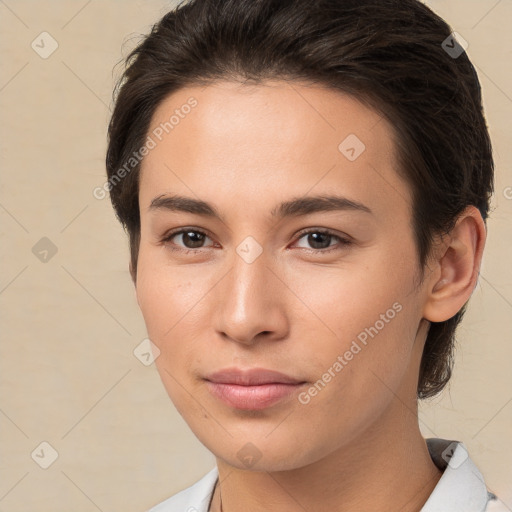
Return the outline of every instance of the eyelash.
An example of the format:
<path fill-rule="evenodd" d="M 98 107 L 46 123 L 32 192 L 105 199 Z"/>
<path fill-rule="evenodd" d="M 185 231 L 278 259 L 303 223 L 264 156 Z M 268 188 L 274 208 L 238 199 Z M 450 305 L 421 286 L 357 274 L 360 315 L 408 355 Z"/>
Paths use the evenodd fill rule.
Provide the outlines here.
<path fill-rule="evenodd" d="M 305 250 L 310 253 L 321 254 L 329 253 L 336 250 L 340 250 L 341 248 L 349 246 L 352 242 L 346 238 L 340 236 L 329 230 L 321 228 L 309 228 L 306 230 L 302 231 L 297 234 L 297 240 L 299 240 L 306 235 L 313 233 L 317 233 L 330 236 L 338 240 L 338 245 L 330 246 L 324 249 L 314 249 L 302 248 L 300 249 Z M 182 228 L 168 233 L 162 238 L 161 242 L 166 245 L 172 250 L 181 252 L 186 254 L 191 253 L 198 253 L 205 249 L 205 247 L 195 248 L 197 249 L 183 248 L 171 243 L 171 239 L 180 234 L 192 232 L 200 234 L 210 238 L 207 233 L 199 229 L 193 228 Z"/>

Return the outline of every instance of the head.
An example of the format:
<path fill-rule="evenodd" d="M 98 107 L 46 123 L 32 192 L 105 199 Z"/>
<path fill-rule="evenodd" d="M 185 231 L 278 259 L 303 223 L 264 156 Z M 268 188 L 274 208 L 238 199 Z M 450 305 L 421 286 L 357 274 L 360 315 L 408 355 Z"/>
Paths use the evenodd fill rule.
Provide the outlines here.
<path fill-rule="evenodd" d="M 221 0 L 194 0 L 165 15 L 128 58 L 109 128 L 107 168 L 113 205 L 130 238 L 130 269 L 149 336 L 161 352 L 155 363 L 174 403 L 201 441 L 215 453 L 228 453 L 231 438 L 236 446 L 253 439 L 291 468 L 317 459 L 368 428 L 389 409 L 397 395 L 406 400 L 431 397 L 440 392 L 450 379 L 455 332 L 476 282 L 485 239 L 485 226 L 493 184 L 492 150 L 483 112 L 478 78 L 465 52 L 455 57 L 444 49 L 451 27 L 417 0 Z M 295 397 L 259 411 L 234 410 L 211 395 L 204 379 L 213 372 L 230 366 L 276 369 L 306 383 Z M 289 438 L 299 439 L 305 449 L 291 457 Z M 292 410 L 294 419 L 274 428 Z"/>

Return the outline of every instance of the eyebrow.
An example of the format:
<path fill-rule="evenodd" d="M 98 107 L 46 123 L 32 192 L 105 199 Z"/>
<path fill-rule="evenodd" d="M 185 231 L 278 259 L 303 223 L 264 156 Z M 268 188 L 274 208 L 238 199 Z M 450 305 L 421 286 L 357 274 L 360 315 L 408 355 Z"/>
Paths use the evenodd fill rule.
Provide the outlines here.
<path fill-rule="evenodd" d="M 292 199 L 281 203 L 271 210 L 270 214 L 272 218 L 296 217 L 319 212 L 336 211 L 355 211 L 373 214 L 372 210 L 368 207 L 360 202 L 336 195 L 323 195 L 319 196 L 306 196 Z M 166 195 L 161 195 L 156 197 L 152 200 L 148 210 L 158 210 L 160 209 L 185 212 L 218 219 L 224 222 L 223 218 L 219 211 L 212 205 L 205 201 L 183 196 L 177 195 L 170 196 Z"/>

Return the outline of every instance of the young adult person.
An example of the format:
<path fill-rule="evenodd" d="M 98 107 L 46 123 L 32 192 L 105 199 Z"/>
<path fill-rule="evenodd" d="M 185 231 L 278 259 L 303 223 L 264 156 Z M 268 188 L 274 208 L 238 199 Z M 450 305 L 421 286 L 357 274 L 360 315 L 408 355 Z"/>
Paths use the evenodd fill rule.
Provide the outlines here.
<path fill-rule="evenodd" d="M 166 14 L 128 58 L 109 128 L 107 160 L 108 186 L 115 211 L 129 234 L 131 253 L 130 271 L 162 381 L 175 406 L 200 441 L 216 456 L 217 466 L 194 485 L 155 507 L 151 511 L 259 512 L 264 511 L 490 511 L 498 503 L 461 442 L 423 437 L 418 426 L 417 401 L 438 394 L 450 379 L 455 332 L 477 282 L 486 236 L 486 223 L 493 186 L 492 148 L 482 108 L 480 83 L 463 47 L 446 22 L 417 0 L 191 0 Z"/>

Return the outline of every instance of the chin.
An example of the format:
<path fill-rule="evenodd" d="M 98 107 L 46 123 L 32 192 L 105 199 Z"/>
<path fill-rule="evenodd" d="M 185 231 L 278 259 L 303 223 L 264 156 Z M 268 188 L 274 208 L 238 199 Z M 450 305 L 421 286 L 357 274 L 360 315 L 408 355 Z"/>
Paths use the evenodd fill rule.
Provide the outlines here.
<path fill-rule="evenodd" d="M 282 427 L 280 433 L 271 430 L 276 427 L 274 422 L 270 429 L 268 423 L 264 429 L 237 427 L 236 431 L 228 424 L 224 424 L 229 434 L 220 427 L 214 429 L 195 429 L 193 425 L 189 425 L 200 442 L 216 457 L 232 467 L 242 470 L 265 472 L 273 472 L 294 470 L 315 462 L 326 456 L 333 448 L 322 443 L 319 438 L 315 444 L 315 439 L 311 435 L 301 434 L 295 428 L 292 432 Z"/>

